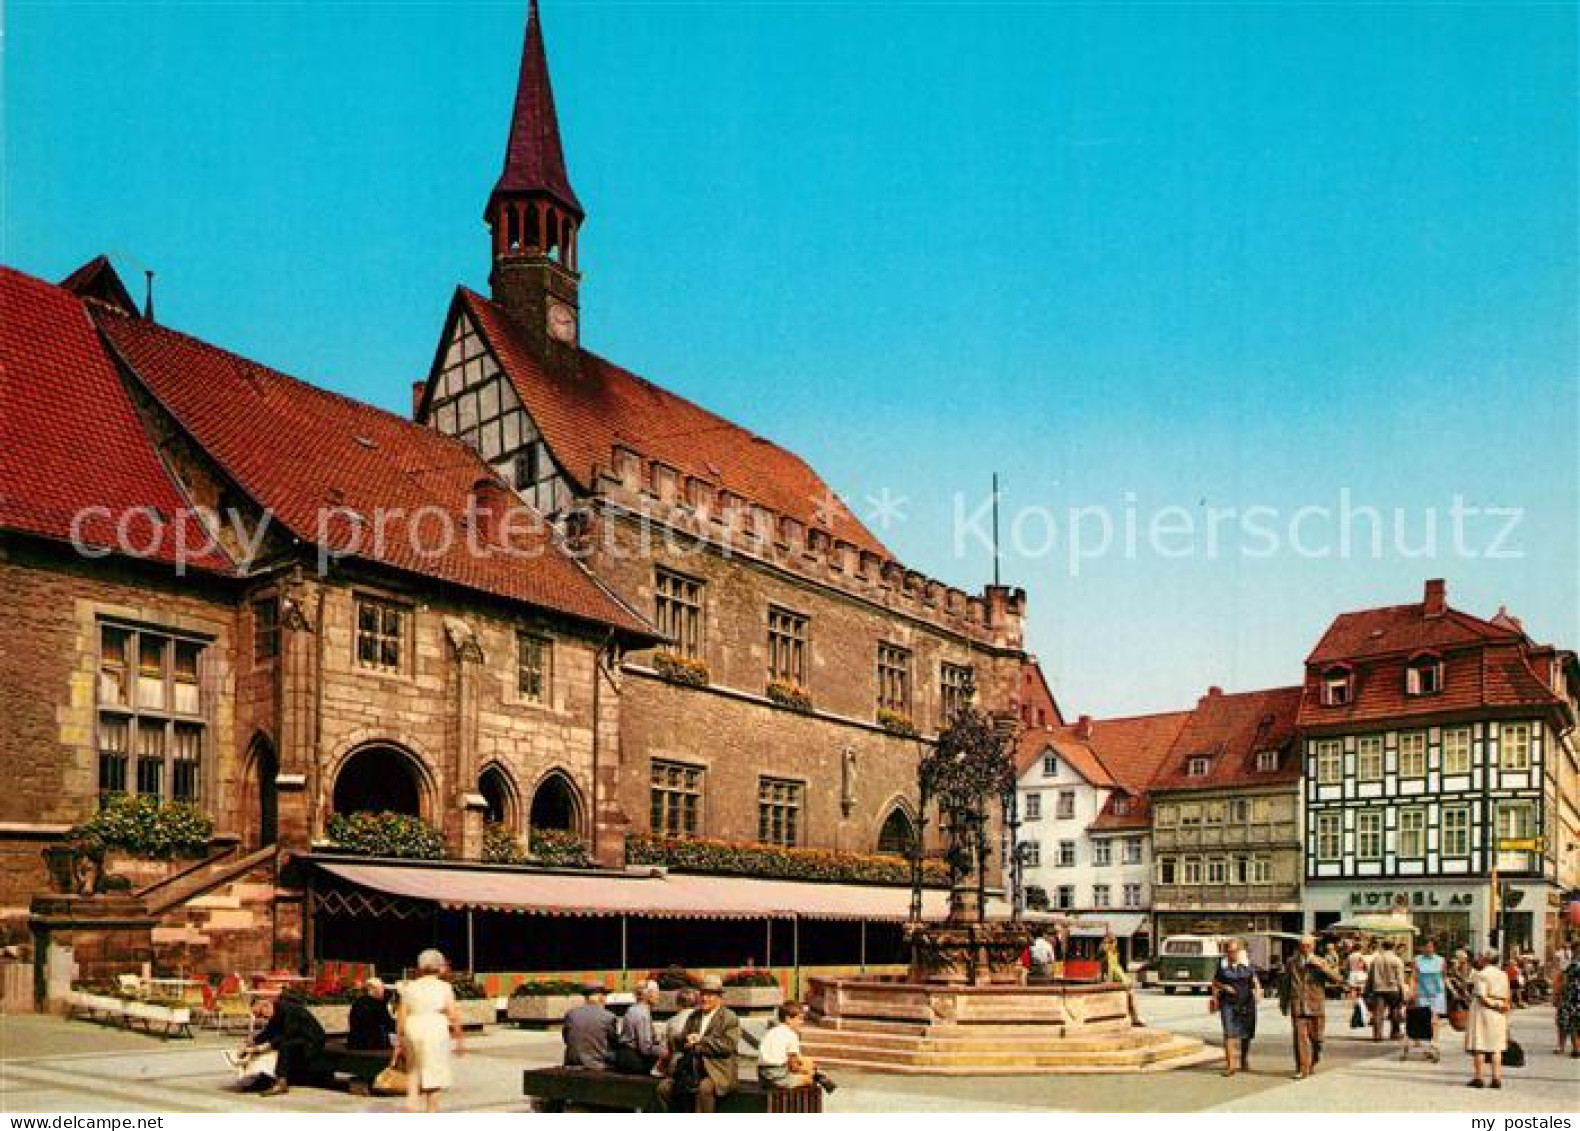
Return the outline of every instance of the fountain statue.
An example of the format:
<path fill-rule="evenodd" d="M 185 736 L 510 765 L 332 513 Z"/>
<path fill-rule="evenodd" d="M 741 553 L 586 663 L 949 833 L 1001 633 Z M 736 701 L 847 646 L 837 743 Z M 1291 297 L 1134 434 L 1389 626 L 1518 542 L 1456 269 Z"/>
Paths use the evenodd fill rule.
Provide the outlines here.
<path fill-rule="evenodd" d="M 1021 914 L 1015 758 L 1017 725 L 1013 717 L 987 717 L 969 706 L 958 711 L 930 748 L 925 742 L 918 772 L 922 822 L 911 850 L 912 900 L 904 933 L 911 955 L 906 974 L 812 978 L 808 997 L 814 1023 L 802 1032 L 802 1047 L 821 1064 L 909 1074 L 987 1074 L 1154 1071 L 1197 1063 L 1213 1055 L 1200 1040 L 1144 1027 L 1138 1019 L 1130 985 L 1043 979 L 1028 985 L 1020 959 L 1032 935 Z M 947 916 L 930 922 L 923 915 L 922 866 L 926 814 L 936 805 L 950 886 Z M 993 860 L 993 816 L 997 816 L 1007 865 L 1008 910 L 989 916 L 989 870 Z"/>

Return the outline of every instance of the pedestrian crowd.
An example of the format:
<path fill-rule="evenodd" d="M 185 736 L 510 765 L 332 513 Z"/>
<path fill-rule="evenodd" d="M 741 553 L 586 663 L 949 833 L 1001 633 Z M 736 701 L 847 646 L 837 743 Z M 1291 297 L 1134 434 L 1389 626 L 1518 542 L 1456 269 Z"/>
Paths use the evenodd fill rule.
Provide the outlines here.
<path fill-rule="evenodd" d="M 1524 1051 L 1509 1034 L 1509 1014 L 1523 1004 L 1517 986 L 1530 987 L 1536 979 L 1526 962 L 1505 963 L 1492 951 L 1473 958 L 1462 948 L 1446 959 L 1429 938 L 1407 962 L 1394 939 L 1335 942 L 1318 955 L 1315 939 L 1307 935 L 1277 973 L 1277 999 L 1292 1028 L 1296 1081 L 1312 1075 L 1321 1061 L 1330 989 L 1352 1002 L 1351 1029 L 1370 1029 L 1372 1042 L 1399 1042 L 1402 1061 L 1418 1050 L 1431 1062 L 1440 1061 L 1439 1033 L 1443 1020 L 1465 1035 L 1465 1048 L 1471 1059 L 1471 1088 L 1503 1088 L 1503 1067 L 1523 1065 Z M 1224 1042 L 1224 1076 L 1249 1070 L 1251 1045 L 1257 1031 L 1257 1012 L 1266 992 L 1241 940 L 1228 940 L 1210 987 L 1210 1008 L 1220 1016 Z M 1580 959 L 1563 947 L 1554 956 L 1552 985 L 1558 1053 L 1580 1059 Z"/>

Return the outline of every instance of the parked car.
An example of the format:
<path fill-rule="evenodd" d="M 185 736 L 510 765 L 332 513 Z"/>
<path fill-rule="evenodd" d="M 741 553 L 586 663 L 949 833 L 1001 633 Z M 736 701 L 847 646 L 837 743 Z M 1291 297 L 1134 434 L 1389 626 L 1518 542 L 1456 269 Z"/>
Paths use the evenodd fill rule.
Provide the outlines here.
<path fill-rule="evenodd" d="M 1222 956 L 1222 950 L 1219 937 L 1202 935 L 1175 935 L 1164 939 L 1153 962 L 1156 983 L 1162 986 L 1166 994 L 1172 994 L 1181 989 L 1206 991 Z"/>
<path fill-rule="evenodd" d="M 1250 963 L 1265 986 L 1270 986 L 1288 956 L 1298 945 L 1300 936 L 1281 932 L 1260 931 L 1229 935 L 1176 935 L 1165 938 L 1152 965 L 1152 982 L 1162 986 L 1167 995 L 1183 989 L 1206 992 L 1230 938 L 1238 938 L 1244 943 Z"/>

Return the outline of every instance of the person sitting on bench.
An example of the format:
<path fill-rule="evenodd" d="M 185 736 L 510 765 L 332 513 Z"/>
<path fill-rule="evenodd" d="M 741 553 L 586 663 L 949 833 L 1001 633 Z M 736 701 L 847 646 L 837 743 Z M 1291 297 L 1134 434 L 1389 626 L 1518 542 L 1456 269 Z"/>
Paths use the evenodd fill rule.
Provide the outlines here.
<path fill-rule="evenodd" d="M 600 984 L 588 984 L 583 989 L 585 1003 L 574 1008 L 565 1015 L 562 1031 L 565 1048 L 564 1066 L 606 1071 L 613 1066 L 618 1019 L 605 1006 L 607 988 Z"/>
<path fill-rule="evenodd" d="M 737 1058 L 741 1029 L 738 1017 L 723 1004 L 723 981 L 716 975 L 706 975 L 700 988 L 701 1003 L 689 1016 L 681 1032 L 676 1052 L 670 1059 L 667 1076 L 658 1086 L 656 1095 L 659 1111 L 675 1110 L 676 1101 L 690 1098 L 697 1112 L 715 1112 L 717 1098 L 730 1094 L 738 1083 Z"/>
<path fill-rule="evenodd" d="M 639 992 L 636 1001 L 619 1021 L 614 1066 L 616 1071 L 626 1074 L 650 1075 L 666 1049 L 655 1029 L 651 1008 L 659 1001 L 660 988 L 656 982 L 648 981 Z"/>
<path fill-rule="evenodd" d="M 323 1083 L 326 1078 L 321 1062 L 326 1036 L 321 1025 L 305 1007 L 289 1000 L 260 997 L 253 1004 L 253 1014 L 264 1027 L 242 1050 L 242 1056 L 249 1059 L 273 1050 L 277 1058 L 273 1073 L 260 1073 L 257 1082 L 263 1096 L 285 1094 L 291 1084 L 311 1086 Z"/>
<path fill-rule="evenodd" d="M 353 1050 L 380 1051 L 387 1052 L 392 1048 L 396 1025 L 390 1010 L 384 983 L 376 977 L 370 977 L 363 984 L 363 993 L 352 1002 L 349 1010 L 347 1048 Z"/>
<path fill-rule="evenodd" d="M 805 1006 L 798 1002 L 788 1001 L 777 1008 L 778 1023 L 770 1027 L 758 1044 L 758 1079 L 764 1087 L 791 1089 L 816 1084 L 831 1093 L 836 1087 L 833 1081 L 819 1070 L 813 1060 L 801 1052 L 800 1035 L 806 1019 Z"/>

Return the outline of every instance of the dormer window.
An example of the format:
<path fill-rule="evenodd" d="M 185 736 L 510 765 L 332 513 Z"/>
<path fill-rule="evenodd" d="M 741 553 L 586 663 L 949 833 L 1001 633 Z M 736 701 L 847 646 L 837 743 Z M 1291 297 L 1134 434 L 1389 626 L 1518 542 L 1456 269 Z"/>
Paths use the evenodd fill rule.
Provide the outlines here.
<path fill-rule="evenodd" d="M 1186 776 L 1195 778 L 1208 776 L 1211 761 L 1206 757 L 1193 757 L 1188 760 L 1186 768 Z"/>
<path fill-rule="evenodd" d="M 1257 751 L 1255 764 L 1257 772 L 1275 772 L 1279 766 L 1279 751 L 1272 749 Z"/>
<path fill-rule="evenodd" d="M 1117 816 L 1128 816 L 1131 811 L 1131 804 L 1130 799 L 1121 797 L 1122 798 L 1116 798 L 1113 804 L 1113 813 Z"/>
<path fill-rule="evenodd" d="M 1051 753 L 1045 753 L 1042 760 L 1042 773 L 1044 777 L 1054 777 L 1058 775 L 1058 760 L 1056 756 Z"/>
<path fill-rule="evenodd" d="M 1441 657 L 1431 654 L 1422 654 L 1411 659 L 1406 669 L 1405 682 L 1405 693 L 1410 696 L 1422 696 L 1440 693 L 1443 688 L 1443 662 Z"/>
<path fill-rule="evenodd" d="M 1321 703 L 1325 706 L 1342 706 L 1351 702 L 1353 690 L 1353 674 L 1350 668 L 1341 665 L 1329 668 L 1323 672 L 1321 679 Z"/>

